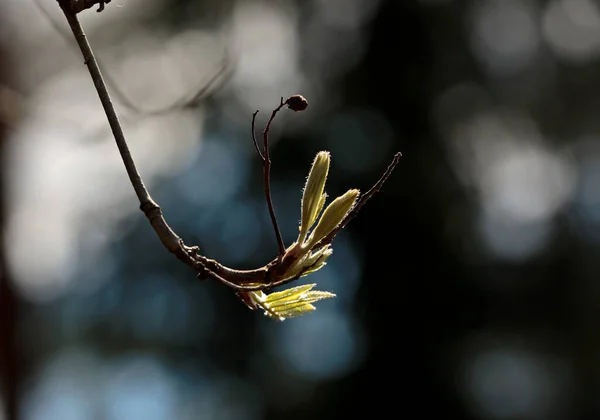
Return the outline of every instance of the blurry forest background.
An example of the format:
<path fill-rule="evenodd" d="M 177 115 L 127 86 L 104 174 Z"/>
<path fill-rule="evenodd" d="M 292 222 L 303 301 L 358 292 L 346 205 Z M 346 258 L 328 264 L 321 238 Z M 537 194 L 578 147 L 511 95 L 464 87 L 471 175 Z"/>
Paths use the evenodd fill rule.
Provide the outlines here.
<path fill-rule="evenodd" d="M 252 146 L 249 123 L 256 108 L 260 128 L 281 97 L 302 93 L 311 104 L 304 113 L 283 110 L 274 122 L 272 137 L 274 203 L 287 245 L 296 239 L 302 186 L 315 153 L 330 149 L 333 158 L 327 190 L 332 198 L 353 187 L 365 190 L 375 182 L 397 150 L 405 155 L 385 187 L 335 241 L 328 267 L 303 280 L 339 296 L 319 303 L 314 313 L 280 323 L 248 310 L 227 288 L 212 281 L 202 282 L 162 247 L 139 208 L 91 81 L 55 0 L 40 0 L 41 10 L 33 0 L 0 0 L 1 263 L 0 268 L 0 420 L 146 419 L 340 419 L 371 410 L 407 417 L 506 420 L 600 418 L 600 4 L 593 0 L 113 0 L 101 14 L 90 9 L 79 16 L 105 72 L 140 172 L 167 219 L 188 244 L 198 244 L 205 255 L 237 268 L 255 268 L 271 260 L 277 250 L 263 195 L 261 166 Z M 156 114 L 150 113 L 208 86 L 198 104 Z M 146 112 L 134 113 L 126 98 Z"/>

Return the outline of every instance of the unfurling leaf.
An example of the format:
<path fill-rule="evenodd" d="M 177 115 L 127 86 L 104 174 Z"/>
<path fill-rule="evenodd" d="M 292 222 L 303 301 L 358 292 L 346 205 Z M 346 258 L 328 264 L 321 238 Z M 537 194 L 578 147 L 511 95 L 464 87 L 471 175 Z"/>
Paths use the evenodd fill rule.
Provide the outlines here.
<path fill-rule="evenodd" d="M 305 247 L 310 248 L 327 236 L 330 232 L 334 230 L 337 226 L 354 206 L 359 194 L 359 190 L 355 189 L 351 189 L 330 203 L 324 211 L 317 225 L 312 232 L 308 241 Z"/>
<path fill-rule="evenodd" d="M 302 277 L 314 272 L 326 265 L 326 261 L 333 252 L 329 244 L 321 248 L 314 252 L 310 252 L 307 248 L 299 250 L 301 256 L 299 258 L 295 263 L 291 265 L 285 273 L 285 277 L 289 278 L 298 276 Z"/>
<path fill-rule="evenodd" d="M 301 220 L 300 233 L 298 242 L 302 243 L 306 237 L 310 228 L 314 223 L 325 202 L 324 188 L 328 173 L 330 161 L 330 152 L 322 151 L 317 154 L 314 160 L 310 171 L 307 180 L 303 193 L 301 208 Z"/>
<path fill-rule="evenodd" d="M 267 295 L 263 291 L 255 292 L 251 292 L 251 296 L 255 301 L 256 305 L 265 311 L 265 315 L 278 319 L 282 321 L 286 319 L 299 316 L 315 310 L 315 308 L 311 303 L 324 299 L 335 297 L 336 295 L 332 293 L 323 291 L 314 291 L 310 290 L 317 284 L 308 284 L 295 287 Z"/>

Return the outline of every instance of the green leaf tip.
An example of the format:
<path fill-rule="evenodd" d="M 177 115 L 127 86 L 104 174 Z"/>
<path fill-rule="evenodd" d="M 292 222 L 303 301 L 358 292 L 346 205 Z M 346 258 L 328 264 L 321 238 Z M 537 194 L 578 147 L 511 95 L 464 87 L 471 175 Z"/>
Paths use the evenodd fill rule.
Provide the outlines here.
<path fill-rule="evenodd" d="M 359 189 L 351 189 L 325 207 L 326 195 L 324 191 L 330 165 L 330 152 L 322 151 L 315 156 L 303 192 L 301 204 L 301 220 L 298 239 L 286 249 L 281 245 L 279 256 L 265 267 L 266 274 L 273 274 L 271 278 L 266 278 L 262 290 L 237 292 L 241 299 L 251 309 L 262 309 L 267 316 L 281 321 L 314 311 L 313 302 L 337 296 L 329 292 L 312 290 L 315 284 L 304 285 L 269 294 L 263 291 L 298 279 L 321 269 L 332 254 L 331 244 L 336 234 L 356 215 L 358 211 L 373 194 L 378 192 L 397 164 L 400 154 L 396 154 L 385 172 L 371 189 L 358 201 L 360 194 Z"/>
<path fill-rule="evenodd" d="M 324 205 L 326 196 L 324 192 L 325 183 L 327 178 L 330 162 L 330 154 L 326 151 L 321 151 L 316 156 L 310 170 L 303 193 L 301 208 L 301 223 L 300 228 L 299 243 L 302 243 L 306 237 L 310 228 L 311 228 Z"/>
<path fill-rule="evenodd" d="M 359 195 L 359 190 L 355 189 L 351 189 L 330 203 L 324 211 L 317 225 L 311 234 L 307 242 L 306 247 L 309 248 L 317 244 L 336 228 L 353 208 Z"/>
<path fill-rule="evenodd" d="M 290 288 L 279 292 L 275 292 L 268 295 L 261 291 L 250 293 L 251 297 L 257 306 L 264 310 L 265 315 L 281 321 L 306 314 L 317 309 L 311 304 L 323 299 L 334 298 L 335 294 L 324 291 L 316 291 L 312 290 L 317 284 L 308 284 Z"/>

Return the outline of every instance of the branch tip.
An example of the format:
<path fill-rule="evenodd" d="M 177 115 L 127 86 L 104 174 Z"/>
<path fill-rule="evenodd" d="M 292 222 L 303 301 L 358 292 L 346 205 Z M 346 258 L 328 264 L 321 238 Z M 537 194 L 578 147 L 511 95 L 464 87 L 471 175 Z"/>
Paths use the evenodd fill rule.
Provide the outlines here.
<path fill-rule="evenodd" d="M 402 154 L 401 152 L 397 152 L 392 159 L 392 160 L 384 172 L 375 184 L 365 193 L 361 195 L 358 201 L 336 228 L 314 246 L 313 249 L 317 249 L 331 243 L 336 234 L 342 229 L 355 217 L 356 217 L 361 209 L 372 196 L 380 190 L 383 185 L 387 180 L 397 165 Z"/>
<path fill-rule="evenodd" d="M 97 12 L 102 12 L 105 8 L 105 4 L 111 3 L 111 0 L 65 0 L 59 0 L 59 2 L 64 3 L 67 1 L 69 2 L 69 7 L 72 13 L 76 14 L 93 7 L 98 4 Z"/>
<path fill-rule="evenodd" d="M 302 95 L 296 94 L 287 99 L 284 104 L 287 104 L 289 109 L 293 110 L 294 112 L 298 112 L 302 111 L 306 109 L 308 105 L 308 102 Z"/>
<path fill-rule="evenodd" d="M 281 97 L 279 106 L 273 110 L 271 115 L 263 131 L 263 178 L 265 195 L 270 216 L 278 245 L 278 261 L 281 261 L 285 252 L 285 247 L 275 214 L 273 203 L 271 195 L 270 180 L 271 161 L 269 147 L 269 133 L 272 122 L 279 111 L 285 104 L 282 97 Z"/>

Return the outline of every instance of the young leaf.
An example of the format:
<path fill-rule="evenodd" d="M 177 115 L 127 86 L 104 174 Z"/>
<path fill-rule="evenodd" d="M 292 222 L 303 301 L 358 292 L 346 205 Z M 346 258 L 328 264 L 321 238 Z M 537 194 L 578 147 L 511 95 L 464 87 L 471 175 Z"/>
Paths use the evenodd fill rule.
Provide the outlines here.
<path fill-rule="evenodd" d="M 282 321 L 289 318 L 300 316 L 316 309 L 311 303 L 324 299 L 335 297 L 336 295 L 332 293 L 323 291 L 316 291 L 310 290 L 317 284 L 309 284 L 295 287 L 267 295 L 261 292 L 255 293 L 256 301 L 256 306 L 261 308 L 265 311 L 265 315 L 278 319 Z"/>
<path fill-rule="evenodd" d="M 354 206 L 357 198 L 359 194 L 359 190 L 355 189 L 351 189 L 341 196 L 337 198 L 328 205 L 306 243 L 304 246 L 309 248 L 315 245 L 331 232 L 343 220 L 346 215 Z"/>
<path fill-rule="evenodd" d="M 300 233 L 298 242 L 303 242 L 310 228 L 314 223 L 324 203 L 324 188 L 328 173 L 330 161 L 330 156 L 329 152 L 323 151 L 318 153 L 314 160 L 304 189 L 301 206 L 301 220 Z"/>

